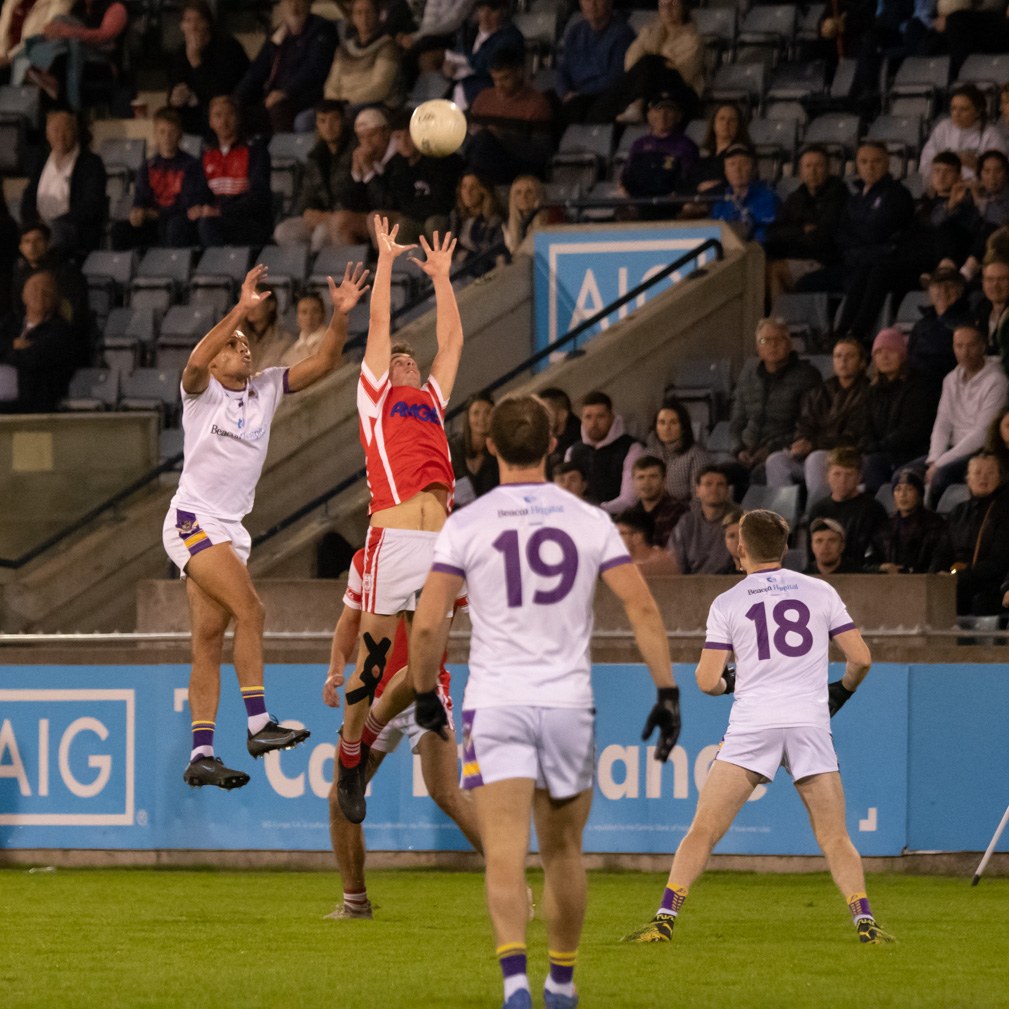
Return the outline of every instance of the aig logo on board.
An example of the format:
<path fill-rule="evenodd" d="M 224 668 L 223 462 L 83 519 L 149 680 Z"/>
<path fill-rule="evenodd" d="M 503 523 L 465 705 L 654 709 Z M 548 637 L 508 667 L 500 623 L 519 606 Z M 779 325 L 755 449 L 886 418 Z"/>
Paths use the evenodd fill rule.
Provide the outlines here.
<path fill-rule="evenodd" d="M 4 689 L 0 691 L 0 825 L 100 826 L 134 824 L 135 700 L 133 689 Z"/>

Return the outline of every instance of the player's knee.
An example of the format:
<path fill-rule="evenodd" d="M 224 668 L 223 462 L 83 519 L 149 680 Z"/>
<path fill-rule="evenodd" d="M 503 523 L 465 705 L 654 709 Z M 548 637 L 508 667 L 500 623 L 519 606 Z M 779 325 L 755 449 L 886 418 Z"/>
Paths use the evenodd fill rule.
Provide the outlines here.
<path fill-rule="evenodd" d="M 236 620 L 250 627 L 261 629 L 265 622 L 265 606 L 257 593 L 253 592 L 242 602 L 236 613 Z"/>

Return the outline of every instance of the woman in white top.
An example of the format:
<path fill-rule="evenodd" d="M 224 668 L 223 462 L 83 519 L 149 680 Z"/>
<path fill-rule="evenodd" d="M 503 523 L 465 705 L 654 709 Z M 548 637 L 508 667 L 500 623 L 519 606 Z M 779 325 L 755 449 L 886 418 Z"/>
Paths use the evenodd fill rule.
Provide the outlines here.
<path fill-rule="evenodd" d="M 931 165 L 936 154 L 947 150 L 956 153 L 961 161 L 963 179 L 974 179 L 978 155 L 993 148 L 1009 156 L 1009 146 L 1005 135 L 996 124 L 988 123 L 985 97 L 977 87 L 969 83 L 956 87 L 952 92 L 950 102 L 950 117 L 941 121 L 935 128 L 922 150 L 919 171 L 928 184 Z"/>

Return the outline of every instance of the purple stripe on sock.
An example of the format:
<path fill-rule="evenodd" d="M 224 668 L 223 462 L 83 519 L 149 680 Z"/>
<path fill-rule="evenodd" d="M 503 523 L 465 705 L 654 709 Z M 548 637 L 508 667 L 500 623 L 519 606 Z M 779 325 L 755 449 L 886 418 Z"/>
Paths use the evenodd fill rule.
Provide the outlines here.
<path fill-rule="evenodd" d="M 551 961 L 549 970 L 550 976 L 555 983 L 562 984 L 567 984 L 571 982 L 573 978 L 574 965 L 563 965 L 557 964 Z"/>
<path fill-rule="evenodd" d="M 504 978 L 506 978 L 527 973 L 527 958 L 525 953 L 515 954 L 504 957 L 499 960 L 502 972 Z"/>

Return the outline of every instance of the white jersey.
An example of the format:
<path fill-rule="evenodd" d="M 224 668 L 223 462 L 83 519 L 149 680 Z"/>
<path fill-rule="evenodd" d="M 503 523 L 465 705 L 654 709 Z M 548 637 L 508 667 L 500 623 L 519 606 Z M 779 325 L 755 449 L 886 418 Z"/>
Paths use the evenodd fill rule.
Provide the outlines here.
<path fill-rule="evenodd" d="M 256 487 L 266 459 L 272 420 L 287 387 L 287 368 L 268 368 L 252 377 L 243 391 L 227 390 L 211 375 L 206 391 L 192 395 L 182 389 L 184 446 L 183 471 L 170 507 L 194 512 L 197 516 L 210 515 L 231 521 L 239 521 L 252 510 Z"/>
<path fill-rule="evenodd" d="M 472 632 L 464 709 L 518 705 L 572 708 L 593 707 L 589 651 L 597 576 L 610 568 L 632 562 L 609 516 L 550 483 L 503 484 L 449 517 L 435 544 L 433 570 L 461 576 L 467 580 Z"/>
<path fill-rule="evenodd" d="M 704 648 L 735 651 L 736 659 L 736 686 L 729 724 L 730 730 L 808 725 L 829 727 L 828 694 L 828 650 L 831 637 L 856 627 L 835 589 L 828 582 L 784 569 L 755 572 L 715 599 L 709 611 Z"/>

